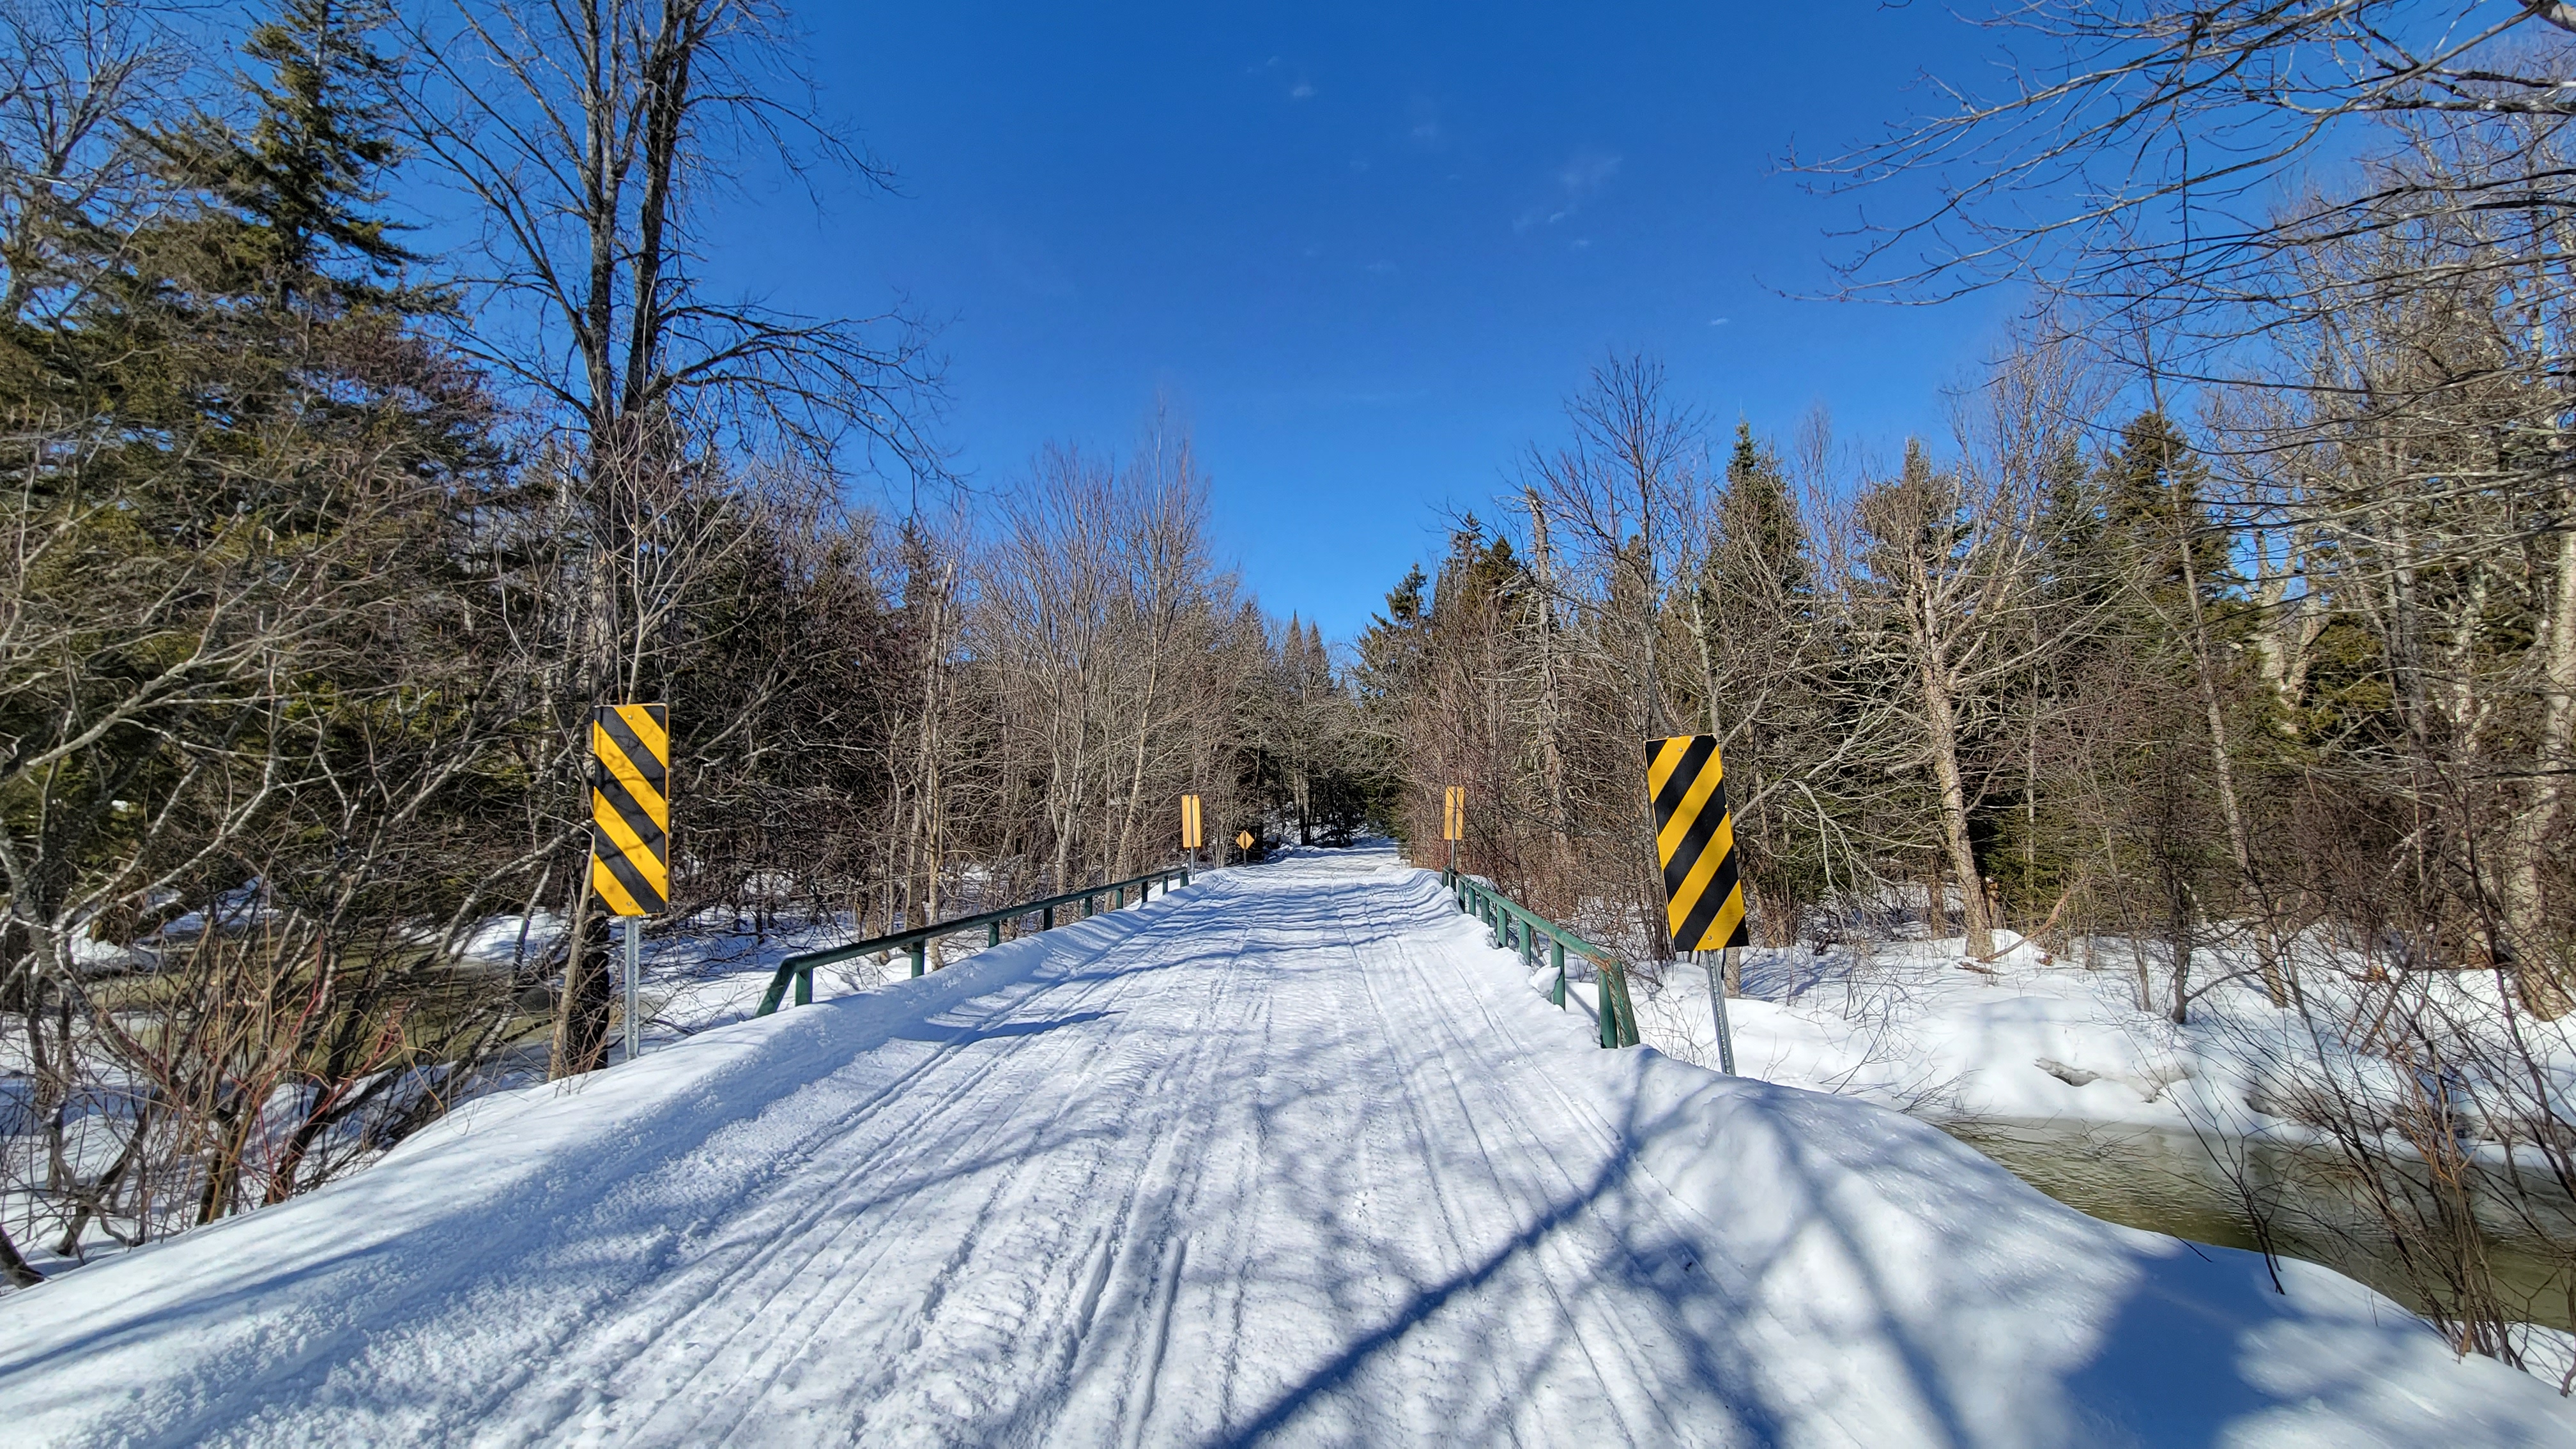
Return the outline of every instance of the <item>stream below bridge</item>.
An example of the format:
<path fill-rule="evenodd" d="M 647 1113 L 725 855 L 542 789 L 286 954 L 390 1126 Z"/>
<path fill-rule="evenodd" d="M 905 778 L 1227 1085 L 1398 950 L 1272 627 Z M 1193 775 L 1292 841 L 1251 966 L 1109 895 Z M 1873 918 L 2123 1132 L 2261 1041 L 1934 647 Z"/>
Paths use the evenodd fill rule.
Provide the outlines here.
<path fill-rule="evenodd" d="M 2055 1120 L 1976 1119 L 1935 1123 L 2055 1199 L 2095 1217 L 2204 1244 L 2260 1251 L 2264 1245 L 2246 1196 L 2265 1205 L 2275 1253 L 2331 1266 L 2420 1309 L 2392 1244 L 2376 1224 L 2364 1221 L 2349 1195 L 2337 1185 L 2338 1164 L 2326 1148 L 2242 1138 L 2208 1141 L 2188 1131 L 2132 1124 Z M 2566 1246 L 2537 1241 L 2493 1209 L 2484 1214 L 2489 1257 L 2502 1291 L 2527 1321 L 2572 1330 Z M 2560 1203 L 2555 1209 L 2576 1234 L 2576 1203 Z"/>

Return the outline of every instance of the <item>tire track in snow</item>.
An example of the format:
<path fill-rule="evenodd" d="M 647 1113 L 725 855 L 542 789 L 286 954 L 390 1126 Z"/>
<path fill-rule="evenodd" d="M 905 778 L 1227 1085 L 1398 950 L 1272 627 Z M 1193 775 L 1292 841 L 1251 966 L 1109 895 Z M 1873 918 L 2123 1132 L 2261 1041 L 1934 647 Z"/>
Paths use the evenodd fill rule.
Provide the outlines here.
<path fill-rule="evenodd" d="M 1003 1162 L 1000 1179 L 968 1201 L 952 1201 L 969 1223 L 933 1281 L 965 1283 L 967 1297 L 909 1304 L 878 1299 L 859 1306 L 902 1327 L 902 1340 L 883 1344 L 886 1367 L 838 1388 L 844 1399 L 873 1403 L 866 1426 L 899 1433 L 930 1420 L 963 1418 L 999 1432 L 995 1419 L 1024 1418 L 1035 1387 L 1004 1382 L 1002 1389 L 1021 1388 L 1022 1410 L 1016 1417 L 992 1395 L 993 1384 L 947 1383 L 948 1397 L 920 1392 L 920 1373 L 900 1367 L 909 1360 L 935 1364 L 959 1354 L 988 1361 L 1008 1357 L 1015 1345 L 1008 1333 L 983 1333 L 1066 1316 L 1079 1274 L 1029 1284 L 1010 1272 L 1020 1261 L 1081 1261 L 1080 1248 L 1066 1251 L 1058 1226 L 1080 1220 L 1067 1210 L 1070 1199 L 1135 1197 L 1136 1182 L 1119 1178 L 1134 1159 L 1095 1148 L 1078 1152 L 1049 1151 L 1053 1170 L 1034 1174 L 1017 1158 Z M 960 1060 L 957 1070 L 971 1072 L 974 1095 L 952 1098 L 940 1120 L 1009 1118 L 1011 1106 L 1044 1098 L 1048 1087 L 1078 1074 L 1038 1053 L 1013 1049 L 987 1067 Z M 1094 1015 L 1117 1021 L 1121 996 L 1151 992 L 1167 971 L 1188 969 L 1192 959 L 1220 953 L 1204 934 L 1169 941 L 1148 959 L 1123 966 L 1107 980 L 1109 1010 Z M 1174 1058 L 1139 1060 L 1120 1069 L 1131 1094 L 1151 1101 L 1155 1085 L 1186 1069 L 1189 1050 Z M 1136 1044 L 1102 1040 L 1086 1059 L 1135 1052 Z M 1113 1237 L 1106 1245 L 1113 1269 L 1128 1246 Z M 1078 1099 L 1060 1094 L 1052 1120 L 1060 1121 Z M 984 1235 L 998 1223 L 1001 1243 L 988 1246 Z M 921 1218 L 923 1203 L 906 1204 L 907 1219 Z M 1096 992 L 1085 992 L 1072 1005 L 1089 1004 Z M 1184 1030 L 1179 1039 L 1193 1043 L 1200 1033 Z M 1028 1301 L 994 1301 L 1009 1300 L 1024 1287 Z M 1149 1164 L 1169 1155 L 1159 1150 L 1146 1159 Z"/>
<path fill-rule="evenodd" d="M 964 1059 L 992 1031 L 1038 1011 L 1075 1018 L 1133 988 L 1137 969 L 1165 965 L 1205 949 L 1204 923 L 1221 913 L 1223 892 L 1212 892 L 1142 933 L 1040 969 L 1049 980 L 1014 983 L 1004 1001 L 943 1032 L 921 1057 L 827 1124 L 802 1134 L 799 1173 L 783 1174 L 759 1201 L 735 1204 L 720 1233 L 735 1250 L 685 1265 L 652 1301 L 585 1335 L 596 1351 L 567 1353 L 573 1378 L 589 1359 L 613 1383 L 649 1382 L 663 1354 L 629 1352 L 636 1339 L 671 1341 L 689 1358 L 658 1393 L 639 1394 L 608 1422 L 629 1427 L 637 1442 L 682 1442 L 741 1429 L 775 1387 L 793 1396 L 804 1353 L 777 1344 L 811 1345 L 839 1321 L 880 1317 L 920 1333 L 938 1308 L 938 1291 L 973 1251 L 975 1230 L 994 1216 L 990 1205 L 1029 1173 L 1062 1174 L 1082 1164 L 1026 1148 L 1048 1139 L 1079 1100 L 1066 1095 L 1037 1129 L 1012 1111 L 1028 1098 L 1029 1081 L 1082 1075 L 1118 1042 L 1109 1034 L 1043 1032 L 1013 1040 L 992 1066 Z M 924 1294 L 909 1285 L 887 1292 L 889 1272 L 919 1262 L 926 1249 L 886 1221 L 914 1205 L 905 1200 L 872 1201 L 871 1180 L 913 1181 L 953 1174 L 978 1153 L 994 1156 L 1002 1171 Z M 567 1405 L 558 1394 L 540 1394 L 539 1401 L 502 1408 L 497 1415 L 532 1440 L 559 1432 Z M 1143 959 L 1116 970 L 1102 970 L 1106 958 L 1142 945 Z M 888 1373 L 842 1389 L 884 1392 Z M 730 1326 L 694 1324 L 710 1313 L 732 1319 Z M 855 1214 L 836 1213 L 854 1198 L 863 1204 Z M 970 1002 L 936 1014 L 952 1018 Z"/>
<path fill-rule="evenodd" d="M 1391 929 L 1371 893 L 1355 893 L 1342 912 L 1346 927 L 1353 915 L 1365 916 L 1371 932 L 1406 969 L 1365 973 L 1372 996 L 1401 993 L 1403 1019 L 1421 1022 L 1425 1035 L 1437 1033 L 1438 1048 L 1417 1051 L 1407 1073 L 1436 1083 L 1436 1095 L 1407 1093 L 1426 1143 L 1423 1157 L 1436 1179 L 1450 1172 L 1434 1143 L 1462 1136 L 1476 1147 L 1471 1163 L 1476 1187 L 1508 1208 L 1512 1228 L 1535 1234 L 1519 1261 L 1478 1287 L 1478 1292 L 1542 1297 L 1567 1330 L 1582 1367 L 1602 1396 L 1588 1406 L 1609 1421 L 1590 1425 L 1588 1437 L 1638 1441 L 1627 1405 L 1646 1396 L 1615 1355 L 1609 1365 L 1593 1352 L 1592 1335 L 1606 1332 L 1634 1352 L 1640 1347 L 1614 1315 L 1606 1322 L 1566 1294 L 1563 1283 L 1587 1281 L 1601 1255 L 1616 1248 L 1599 1242 L 1603 1227 L 1584 1214 L 1551 1224 L 1562 1203 L 1583 1197 L 1587 1185 L 1543 1142 L 1508 1117 L 1498 1124 L 1473 1101 L 1458 1072 L 1461 1063 L 1489 1071 L 1499 1064 L 1461 1032 L 1453 1013 L 1461 1002 L 1482 1003 L 1475 983 L 1461 980 L 1455 992 L 1434 990 L 1422 956 L 1401 929 Z M 1556 1193 L 1515 1178 L 1508 1165 L 1553 1168 Z M 1488 1029 L 1517 1048 L 1509 1057 L 1526 1056 L 1525 1044 L 1483 1011 Z M 1492 1135 L 1498 1125 L 1513 1137 L 1513 1151 L 1497 1154 Z M 1600 1134 L 1601 1156 L 1615 1161 L 1617 1136 Z M 1594 1239 L 1578 1257 L 1572 1239 Z M 1498 1393 L 1494 1402 L 1510 1405 L 1514 1396 Z M 1531 1364 L 1520 1371 L 1535 1376 L 1543 1365 Z"/>
<path fill-rule="evenodd" d="M 1466 953 L 1426 953 L 1402 932 L 1387 932 L 1392 947 L 1416 969 L 1399 977 L 1426 999 L 1451 1008 L 1425 1012 L 1445 1044 L 1432 1058 L 1440 1064 L 1457 1119 L 1477 1143 L 1479 1160 L 1528 1225 L 1543 1222 L 1565 1201 L 1589 1200 L 1588 1209 L 1534 1240 L 1530 1251 L 1539 1286 L 1556 1309 L 1593 1380 L 1608 1394 L 1607 1406 L 1630 1441 L 1671 1441 L 1677 1429 L 1662 1409 L 1668 1397 L 1637 1366 L 1676 1360 L 1667 1324 L 1656 1321 L 1654 1335 L 1641 1331 L 1639 1317 L 1656 1317 L 1652 1300 L 1626 1302 L 1620 1311 L 1605 1311 L 1596 1294 L 1569 1295 L 1568 1285 L 1592 1285 L 1604 1266 L 1631 1261 L 1619 1210 L 1634 1200 L 1634 1182 L 1625 1169 L 1625 1135 L 1588 1101 L 1572 1096 L 1555 1076 L 1541 1071 L 1526 1074 L 1555 1108 L 1496 1113 L 1471 1101 L 1450 1062 L 1491 1063 L 1498 1054 L 1466 1032 L 1460 1004 L 1473 1005 L 1487 1035 L 1508 1045 L 1501 1059 L 1517 1063 L 1533 1056 L 1525 1036 L 1495 1013 L 1481 984 L 1471 979 Z M 1543 1121 L 1585 1129 L 1565 1134 L 1585 1138 L 1586 1155 L 1603 1166 L 1589 1175 L 1573 1168 L 1539 1130 Z M 1436 963 L 1455 985 L 1439 990 L 1431 976 Z M 1596 1337 L 1611 1338 L 1615 1351 L 1605 1356 L 1594 1350 Z M 1515 986 L 1526 983 L 1517 961 L 1510 968 Z M 1515 1178 L 1512 1164 L 1532 1169 L 1532 1178 Z M 1640 1410 L 1650 1421 L 1645 1433 L 1636 1422 Z M 1553 1182 L 1536 1181 L 1542 1170 Z"/>

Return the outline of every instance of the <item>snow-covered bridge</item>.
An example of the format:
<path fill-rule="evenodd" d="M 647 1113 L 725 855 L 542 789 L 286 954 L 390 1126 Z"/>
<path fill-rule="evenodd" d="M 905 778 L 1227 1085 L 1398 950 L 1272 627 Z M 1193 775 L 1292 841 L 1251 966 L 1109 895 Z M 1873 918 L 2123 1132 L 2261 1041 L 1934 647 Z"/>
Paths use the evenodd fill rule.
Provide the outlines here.
<path fill-rule="evenodd" d="M 1599 1051 L 1585 1018 L 1553 1009 L 1424 874 L 1354 851 L 1220 874 L 1149 904 L 993 949 L 932 978 L 727 1027 L 576 1083 L 480 1101 L 345 1183 L 0 1300 L 0 1438 L 12 1443 L 1489 1443 L 2560 1443 L 2576 1422 L 2536 1380 L 2484 1361 L 2458 1365 L 2434 1338 L 2339 1277 L 2288 1265 L 2292 1296 L 2273 1294 L 2259 1259 L 2108 1227 L 2055 1206 L 1942 1134 L 1871 1106 L 1716 1076 L 1646 1051 Z"/>

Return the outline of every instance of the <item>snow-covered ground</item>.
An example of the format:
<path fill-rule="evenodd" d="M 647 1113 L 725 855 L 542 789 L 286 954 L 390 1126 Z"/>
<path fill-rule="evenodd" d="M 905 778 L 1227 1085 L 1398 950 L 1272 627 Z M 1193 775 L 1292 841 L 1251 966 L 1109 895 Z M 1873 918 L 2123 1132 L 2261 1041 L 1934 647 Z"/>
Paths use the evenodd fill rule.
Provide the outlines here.
<path fill-rule="evenodd" d="M 2576 1442 L 2576 1411 L 2531 1377 L 2483 1360 L 2459 1361 L 2396 1307 L 2328 1271 L 2285 1264 L 2286 1298 L 2254 1257 L 2109 1226 L 2060 1207 L 1940 1132 L 1865 1102 L 1710 1074 L 1657 1051 L 1601 1052 L 1583 1014 L 1552 1009 L 1426 874 L 1346 851 L 1215 875 L 1166 899 L 986 951 L 947 971 L 712 1030 L 574 1083 L 491 1096 L 410 1139 L 376 1167 L 310 1195 L 67 1274 L 0 1304 L 0 1419 L 10 1443 L 1061 1443 L 1420 1442 L 1914 1444 L 2527 1444 Z"/>
<path fill-rule="evenodd" d="M 2195 1002 L 2194 1023 L 2181 1027 L 2139 1004 L 2137 976 L 2125 965 L 2095 969 L 2043 955 L 2005 931 L 2005 948 L 1984 961 L 1968 957 L 1959 938 L 1749 951 L 1744 996 L 1728 1004 L 1740 1071 L 1765 1080 L 1860 1097 L 1935 1118 L 2066 1120 L 2172 1129 L 2258 1130 L 2276 1123 L 2257 1108 L 2270 1038 L 2279 1037 L 2272 1060 L 2301 1048 L 2288 1017 L 2270 1010 L 2250 983 L 2228 985 Z M 1668 1054 L 1713 1066 L 1715 1033 L 1705 971 L 1678 962 L 1637 997 L 1642 1037 Z"/>

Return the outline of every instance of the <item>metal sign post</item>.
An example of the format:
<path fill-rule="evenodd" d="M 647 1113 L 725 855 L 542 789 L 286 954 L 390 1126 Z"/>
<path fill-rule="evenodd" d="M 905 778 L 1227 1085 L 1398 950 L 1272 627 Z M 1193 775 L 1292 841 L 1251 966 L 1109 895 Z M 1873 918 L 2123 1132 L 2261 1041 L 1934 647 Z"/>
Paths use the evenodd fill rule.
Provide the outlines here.
<path fill-rule="evenodd" d="M 623 925 L 623 1039 L 628 1060 L 640 1054 L 640 943 L 642 918 L 667 908 L 670 884 L 670 818 L 668 706 L 625 704 L 595 708 L 592 733 L 593 801 L 591 888 Z"/>
<path fill-rule="evenodd" d="M 632 1060 L 641 1053 L 640 1015 L 640 953 L 641 917 L 626 917 L 622 921 L 624 936 L 623 967 L 623 1012 L 624 1046 L 627 1060 Z"/>
<path fill-rule="evenodd" d="M 1650 741 L 1646 743 L 1647 781 L 1668 904 L 1668 925 L 1672 946 L 1709 964 L 1713 1008 L 1722 1071 L 1734 1075 L 1734 1060 L 1725 1004 L 1724 966 L 1736 960 L 1732 953 L 1749 944 L 1744 901 L 1723 787 L 1723 767 L 1715 735 L 1699 735 Z"/>
<path fill-rule="evenodd" d="M 1722 1072 L 1731 1076 L 1736 1074 L 1727 1009 L 1727 989 L 1725 983 L 1725 969 L 1734 948 L 1725 948 L 1715 951 L 1696 951 L 1689 953 L 1705 965 L 1708 976 Z"/>

